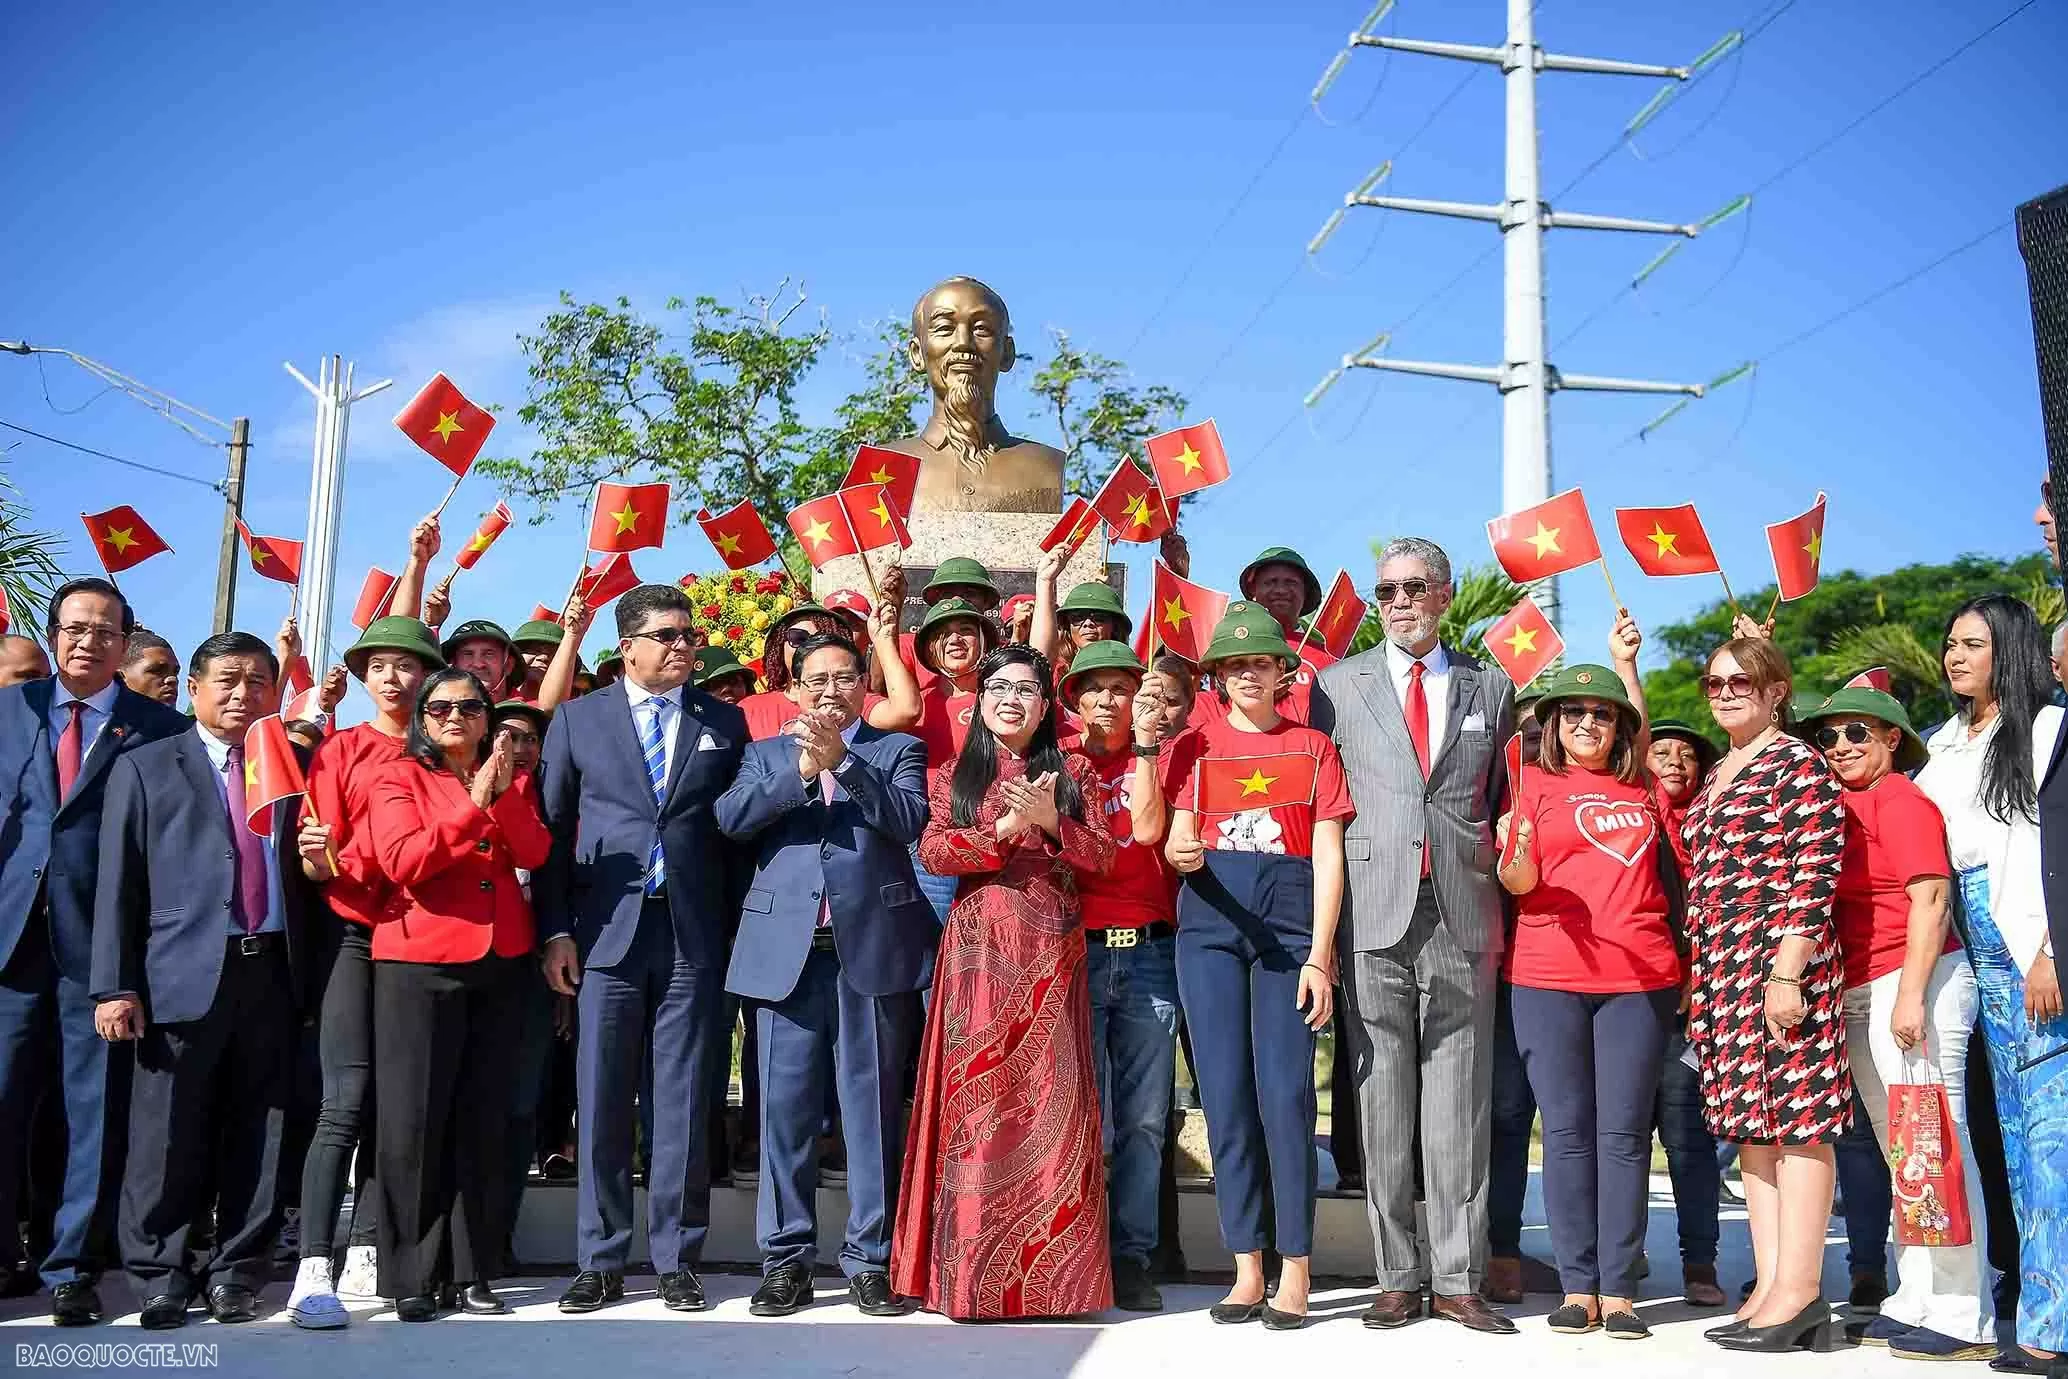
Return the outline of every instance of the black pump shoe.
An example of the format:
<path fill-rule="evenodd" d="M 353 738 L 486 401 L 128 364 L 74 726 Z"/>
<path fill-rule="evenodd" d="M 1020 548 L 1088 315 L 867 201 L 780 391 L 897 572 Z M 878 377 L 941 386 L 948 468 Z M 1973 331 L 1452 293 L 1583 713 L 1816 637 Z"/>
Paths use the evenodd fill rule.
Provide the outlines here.
<path fill-rule="evenodd" d="M 1834 1349 L 1831 1332 L 1831 1310 L 1827 1301 L 1820 1297 L 1814 1299 L 1794 1317 L 1783 1323 L 1765 1327 L 1747 1327 L 1738 1333 L 1721 1337 L 1716 1342 L 1726 1349 L 1745 1352 L 1780 1353 L 1799 1348 L 1806 1348 L 1818 1353 L 1826 1353 Z"/>
<path fill-rule="evenodd" d="M 1224 1325 L 1244 1324 L 1256 1321 L 1265 1316 L 1266 1303 L 1259 1301 L 1250 1303 L 1235 1303 L 1223 1302 L 1212 1305 L 1209 1310 L 1211 1322 Z"/>

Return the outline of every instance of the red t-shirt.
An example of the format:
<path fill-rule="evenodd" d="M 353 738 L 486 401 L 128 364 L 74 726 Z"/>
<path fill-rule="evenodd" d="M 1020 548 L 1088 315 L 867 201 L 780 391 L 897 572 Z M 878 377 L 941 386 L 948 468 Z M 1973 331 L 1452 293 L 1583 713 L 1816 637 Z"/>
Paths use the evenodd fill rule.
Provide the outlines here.
<path fill-rule="evenodd" d="M 931 688 L 940 678 L 937 673 L 920 662 L 916 648 L 916 633 L 906 632 L 898 635 L 899 656 L 914 675 L 922 693 Z"/>
<path fill-rule="evenodd" d="M 1532 853 L 1540 868 L 1537 887 L 1516 898 L 1517 924 L 1507 959 L 1508 977 L 1514 984 L 1545 989 L 1602 994 L 1659 990 L 1678 986 L 1681 970 L 1668 920 L 1668 899 L 1656 850 L 1661 826 L 1654 788 L 1619 782 L 1612 773 L 1574 767 L 1559 775 L 1541 769 L 1526 771 L 1514 813 L 1532 822 Z"/>
<path fill-rule="evenodd" d="M 322 887 L 325 900 L 344 919 L 371 927 L 378 922 L 396 894 L 374 854 L 369 819 L 371 783 L 382 767 L 403 757 L 404 741 L 388 736 L 367 722 L 341 730 L 325 738 L 312 759 L 307 773 L 308 809 L 331 828 L 338 874 Z"/>
<path fill-rule="evenodd" d="M 955 693 L 951 682 L 936 677 L 933 684 L 922 690 L 920 695 L 922 716 L 918 726 L 910 731 L 925 745 L 927 764 L 929 770 L 952 764 L 958 756 L 967 735 L 977 704 L 976 693 Z"/>
<path fill-rule="evenodd" d="M 751 738 L 757 741 L 776 736 L 799 716 L 800 708 L 784 691 L 762 691 L 747 697 L 739 702 L 738 706 L 746 716 Z M 878 704 L 886 701 L 883 695 L 865 694 L 863 711 L 865 715 Z"/>
<path fill-rule="evenodd" d="M 1061 740 L 1062 749 L 1085 756 L 1106 788 L 1106 814 L 1116 849 L 1111 866 L 1104 874 L 1075 873 L 1085 926 L 1089 930 L 1138 927 L 1175 920 L 1176 874 L 1164 857 L 1162 847 L 1138 845 L 1133 839 L 1132 784 L 1136 759 L 1129 749 L 1105 757 L 1091 752 L 1074 736 Z M 1164 749 L 1157 764 L 1167 805 L 1173 794 L 1171 751 Z"/>
<path fill-rule="evenodd" d="M 1198 836 L 1209 850 L 1270 853 L 1310 859 L 1315 821 L 1348 822 L 1356 813 L 1336 746 L 1325 733 L 1284 719 L 1268 732 L 1243 732 L 1223 716 L 1201 723 L 1196 715 L 1189 730 L 1171 742 L 1170 776 L 1179 782 L 1173 797 L 1173 808 L 1197 811 L 1198 766 L 1201 761 L 1263 757 L 1303 752 L 1317 761 L 1314 793 L 1311 803 L 1289 803 L 1237 812 L 1198 814 Z"/>
<path fill-rule="evenodd" d="M 1656 793 L 1655 802 L 1659 818 L 1679 868 L 1680 875 L 1684 880 L 1690 873 L 1690 858 L 1684 832 L 1688 810 L 1699 793 L 1698 787 L 1684 802 L 1676 804 L 1669 800 L 1662 789 Z"/>
<path fill-rule="evenodd" d="M 1318 646 L 1309 645 L 1301 651 L 1301 667 L 1293 674 L 1291 687 L 1276 698 L 1275 707 L 1283 719 L 1302 725 L 1311 722 L 1311 696 L 1313 686 L 1320 672 L 1338 659 Z M 1189 724 L 1194 727 L 1226 719 L 1227 709 L 1210 686 L 1198 693 Z"/>
<path fill-rule="evenodd" d="M 1908 883 L 1923 878 L 1951 878 L 1945 824 L 1939 808 L 1908 777 L 1891 773 L 1866 790 L 1843 791 L 1847 822 L 1834 913 L 1843 959 L 1845 985 L 1853 988 L 1902 968 L 1906 951 L 1909 910 Z M 1949 931 L 1944 952 L 1958 951 L 1960 941 Z"/>

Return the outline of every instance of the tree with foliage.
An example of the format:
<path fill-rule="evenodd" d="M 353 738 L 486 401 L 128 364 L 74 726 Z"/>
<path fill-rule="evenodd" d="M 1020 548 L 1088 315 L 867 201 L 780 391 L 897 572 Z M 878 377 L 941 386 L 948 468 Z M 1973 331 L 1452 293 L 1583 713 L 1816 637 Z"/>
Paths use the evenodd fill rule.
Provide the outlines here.
<path fill-rule="evenodd" d="M 34 529 L 30 512 L 6 471 L 4 458 L 0 458 L 0 588 L 12 613 L 11 631 L 37 637 L 47 602 L 64 580 L 61 558 L 67 544 L 61 535 Z"/>
<path fill-rule="evenodd" d="M 1065 459 L 1064 490 L 1093 494 L 1124 457 L 1144 465 L 1144 441 L 1179 424 L 1187 404 L 1180 393 L 1159 384 L 1141 388 L 1131 383 L 1125 365 L 1104 356 L 1077 348 L 1063 329 L 1051 328 L 1052 355 L 1032 378 L 1031 389 L 1045 406 L 1061 438 Z"/>

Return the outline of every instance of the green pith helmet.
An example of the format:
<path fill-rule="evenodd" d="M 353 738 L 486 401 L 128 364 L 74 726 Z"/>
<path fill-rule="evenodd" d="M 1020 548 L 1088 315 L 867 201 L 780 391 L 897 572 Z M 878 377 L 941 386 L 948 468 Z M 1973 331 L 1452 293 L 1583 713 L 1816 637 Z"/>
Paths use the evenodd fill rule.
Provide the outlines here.
<path fill-rule="evenodd" d="M 478 619 L 464 622 L 440 644 L 440 650 L 446 662 L 450 662 L 459 645 L 466 641 L 480 639 L 491 640 L 502 646 L 513 659 L 519 655 L 515 643 L 499 625 L 491 621 Z"/>
<path fill-rule="evenodd" d="M 755 672 L 739 661 L 735 652 L 728 646 L 702 646 L 695 651 L 692 683 L 696 688 L 703 689 L 720 680 L 737 675 L 745 675 L 751 682 L 755 677 Z"/>
<path fill-rule="evenodd" d="M 1125 640 L 1108 640 L 1091 643 L 1077 652 L 1059 688 L 1060 698 L 1067 704 L 1075 701 L 1074 683 L 1081 677 L 1096 671 L 1117 669 L 1133 673 L 1138 683 L 1146 674 L 1146 668 Z"/>
<path fill-rule="evenodd" d="M 967 618 L 978 626 L 985 654 L 998 646 L 1001 634 L 995 622 L 966 600 L 958 596 L 944 599 L 936 603 L 928 610 L 915 635 L 915 654 L 924 667 L 938 674 L 940 669 L 934 662 L 931 649 L 932 634 L 937 627 L 952 620 Z"/>
<path fill-rule="evenodd" d="M 1543 697 L 1549 685 L 1551 676 L 1540 675 L 1526 685 L 1517 690 L 1513 699 L 1513 707 L 1518 713 L 1532 710 L 1534 705 Z"/>
<path fill-rule="evenodd" d="M 1057 607 L 1058 621 L 1065 624 L 1069 621 L 1067 614 L 1074 612 L 1094 612 L 1110 618 L 1118 625 L 1117 637 L 1123 641 L 1132 635 L 1133 624 L 1116 591 L 1103 582 L 1092 581 L 1079 584 L 1071 589 L 1066 597 Z"/>
<path fill-rule="evenodd" d="M 1686 741 L 1695 748 L 1699 769 L 1705 773 L 1714 763 L 1718 755 L 1715 745 L 1694 726 L 1683 721 L 1671 719 L 1657 719 L 1650 724 L 1650 735 L 1654 742 L 1664 739 L 1676 739 Z"/>
<path fill-rule="evenodd" d="M 1559 703 L 1566 699 L 1595 698 L 1617 705 L 1634 728 L 1638 714 L 1615 670 L 1598 664 L 1582 663 L 1563 667 L 1552 676 L 1535 702 L 1534 711 L 1541 723 L 1548 724 Z"/>
<path fill-rule="evenodd" d="M 1301 577 L 1306 591 L 1300 613 L 1303 617 L 1312 614 L 1320 607 L 1324 596 L 1320 583 L 1302 556 L 1292 548 L 1277 546 L 1265 549 L 1243 569 L 1238 580 L 1238 588 L 1245 599 L 1253 598 L 1252 584 L 1263 567 L 1270 564 L 1284 564 L 1296 569 Z"/>
<path fill-rule="evenodd" d="M 1836 717 L 1853 716 L 1873 719 L 1897 728 L 1901 735 L 1894 757 L 1894 769 L 1906 774 L 1924 765 L 1929 758 L 1928 749 L 1912 727 L 1904 707 L 1889 694 L 1868 688 L 1841 688 L 1832 694 L 1816 710 L 1804 716 L 1802 723 L 1807 734 L 1812 736 L 1820 720 Z"/>
<path fill-rule="evenodd" d="M 951 557 L 940 564 L 921 593 L 922 600 L 930 605 L 947 596 L 950 589 L 961 587 L 977 587 L 988 591 L 996 598 L 1000 593 L 986 568 L 977 560 L 967 557 Z"/>
<path fill-rule="evenodd" d="M 443 668 L 446 662 L 428 627 L 418 619 L 399 615 L 380 617 L 370 623 L 357 641 L 343 653 L 343 659 L 353 677 L 364 681 L 367 662 L 375 652 L 384 651 L 407 653 L 421 661 L 426 673 Z"/>
<path fill-rule="evenodd" d="M 534 704 L 520 700 L 506 700 L 495 704 L 493 712 L 493 723 L 499 728 L 505 720 L 513 718 L 524 718 L 529 720 L 535 731 L 542 739 L 546 734 L 551 717 L 550 713 Z"/>
<path fill-rule="evenodd" d="M 1801 727 L 1806 716 L 1816 713 L 1823 705 L 1828 696 L 1823 691 L 1811 689 L 1796 689 L 1790 694 L 1786 714 L 1786 726 L 1793 735 L 1802 736 Z"/>
<path fill-rule="evenodd" d="M 1236 601 L 1228 605 L 1201 660 L 1202 668 L 1211 673 L 1220 660 L 1241 656 L 1273 656 L 1289 670 L 1297 668 L 1299 662 L 1279 623 L 1262 605 L 1245 601 Z"/>
<path fill-rule="evenodd" d="M 565 631 L 557 622 L 543 619 L 532 619 L 520 625 L 512 639 L 513 643 L 520 648 L 527 644 L 545 644 L 557 647 L 564 641 Z"/>
<path fill-rule="evenodd" d="M 622 658 L 622 652 L 617 646 L 611 646 L 598 653 L 592 673 L 599 675 L 603 673 L 608 669 L 621 666 Z"/>

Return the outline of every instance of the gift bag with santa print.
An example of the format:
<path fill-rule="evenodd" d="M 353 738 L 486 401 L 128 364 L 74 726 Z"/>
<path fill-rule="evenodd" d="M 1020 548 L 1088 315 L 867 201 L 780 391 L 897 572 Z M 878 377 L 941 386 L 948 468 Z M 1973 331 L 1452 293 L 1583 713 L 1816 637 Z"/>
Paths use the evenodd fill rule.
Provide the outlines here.
<path fill-rule="evenodd" d="M 1894 1230 L 1897 1245 L 1954 1246 L 1973 1243 L 1970 1207 L 1965 1194 L 1962 1159 L 1944 1086 L 1937 1082 L 1892 1084 L 1889 1089 L 1888 1148 L 1894 1204 Z"/>

